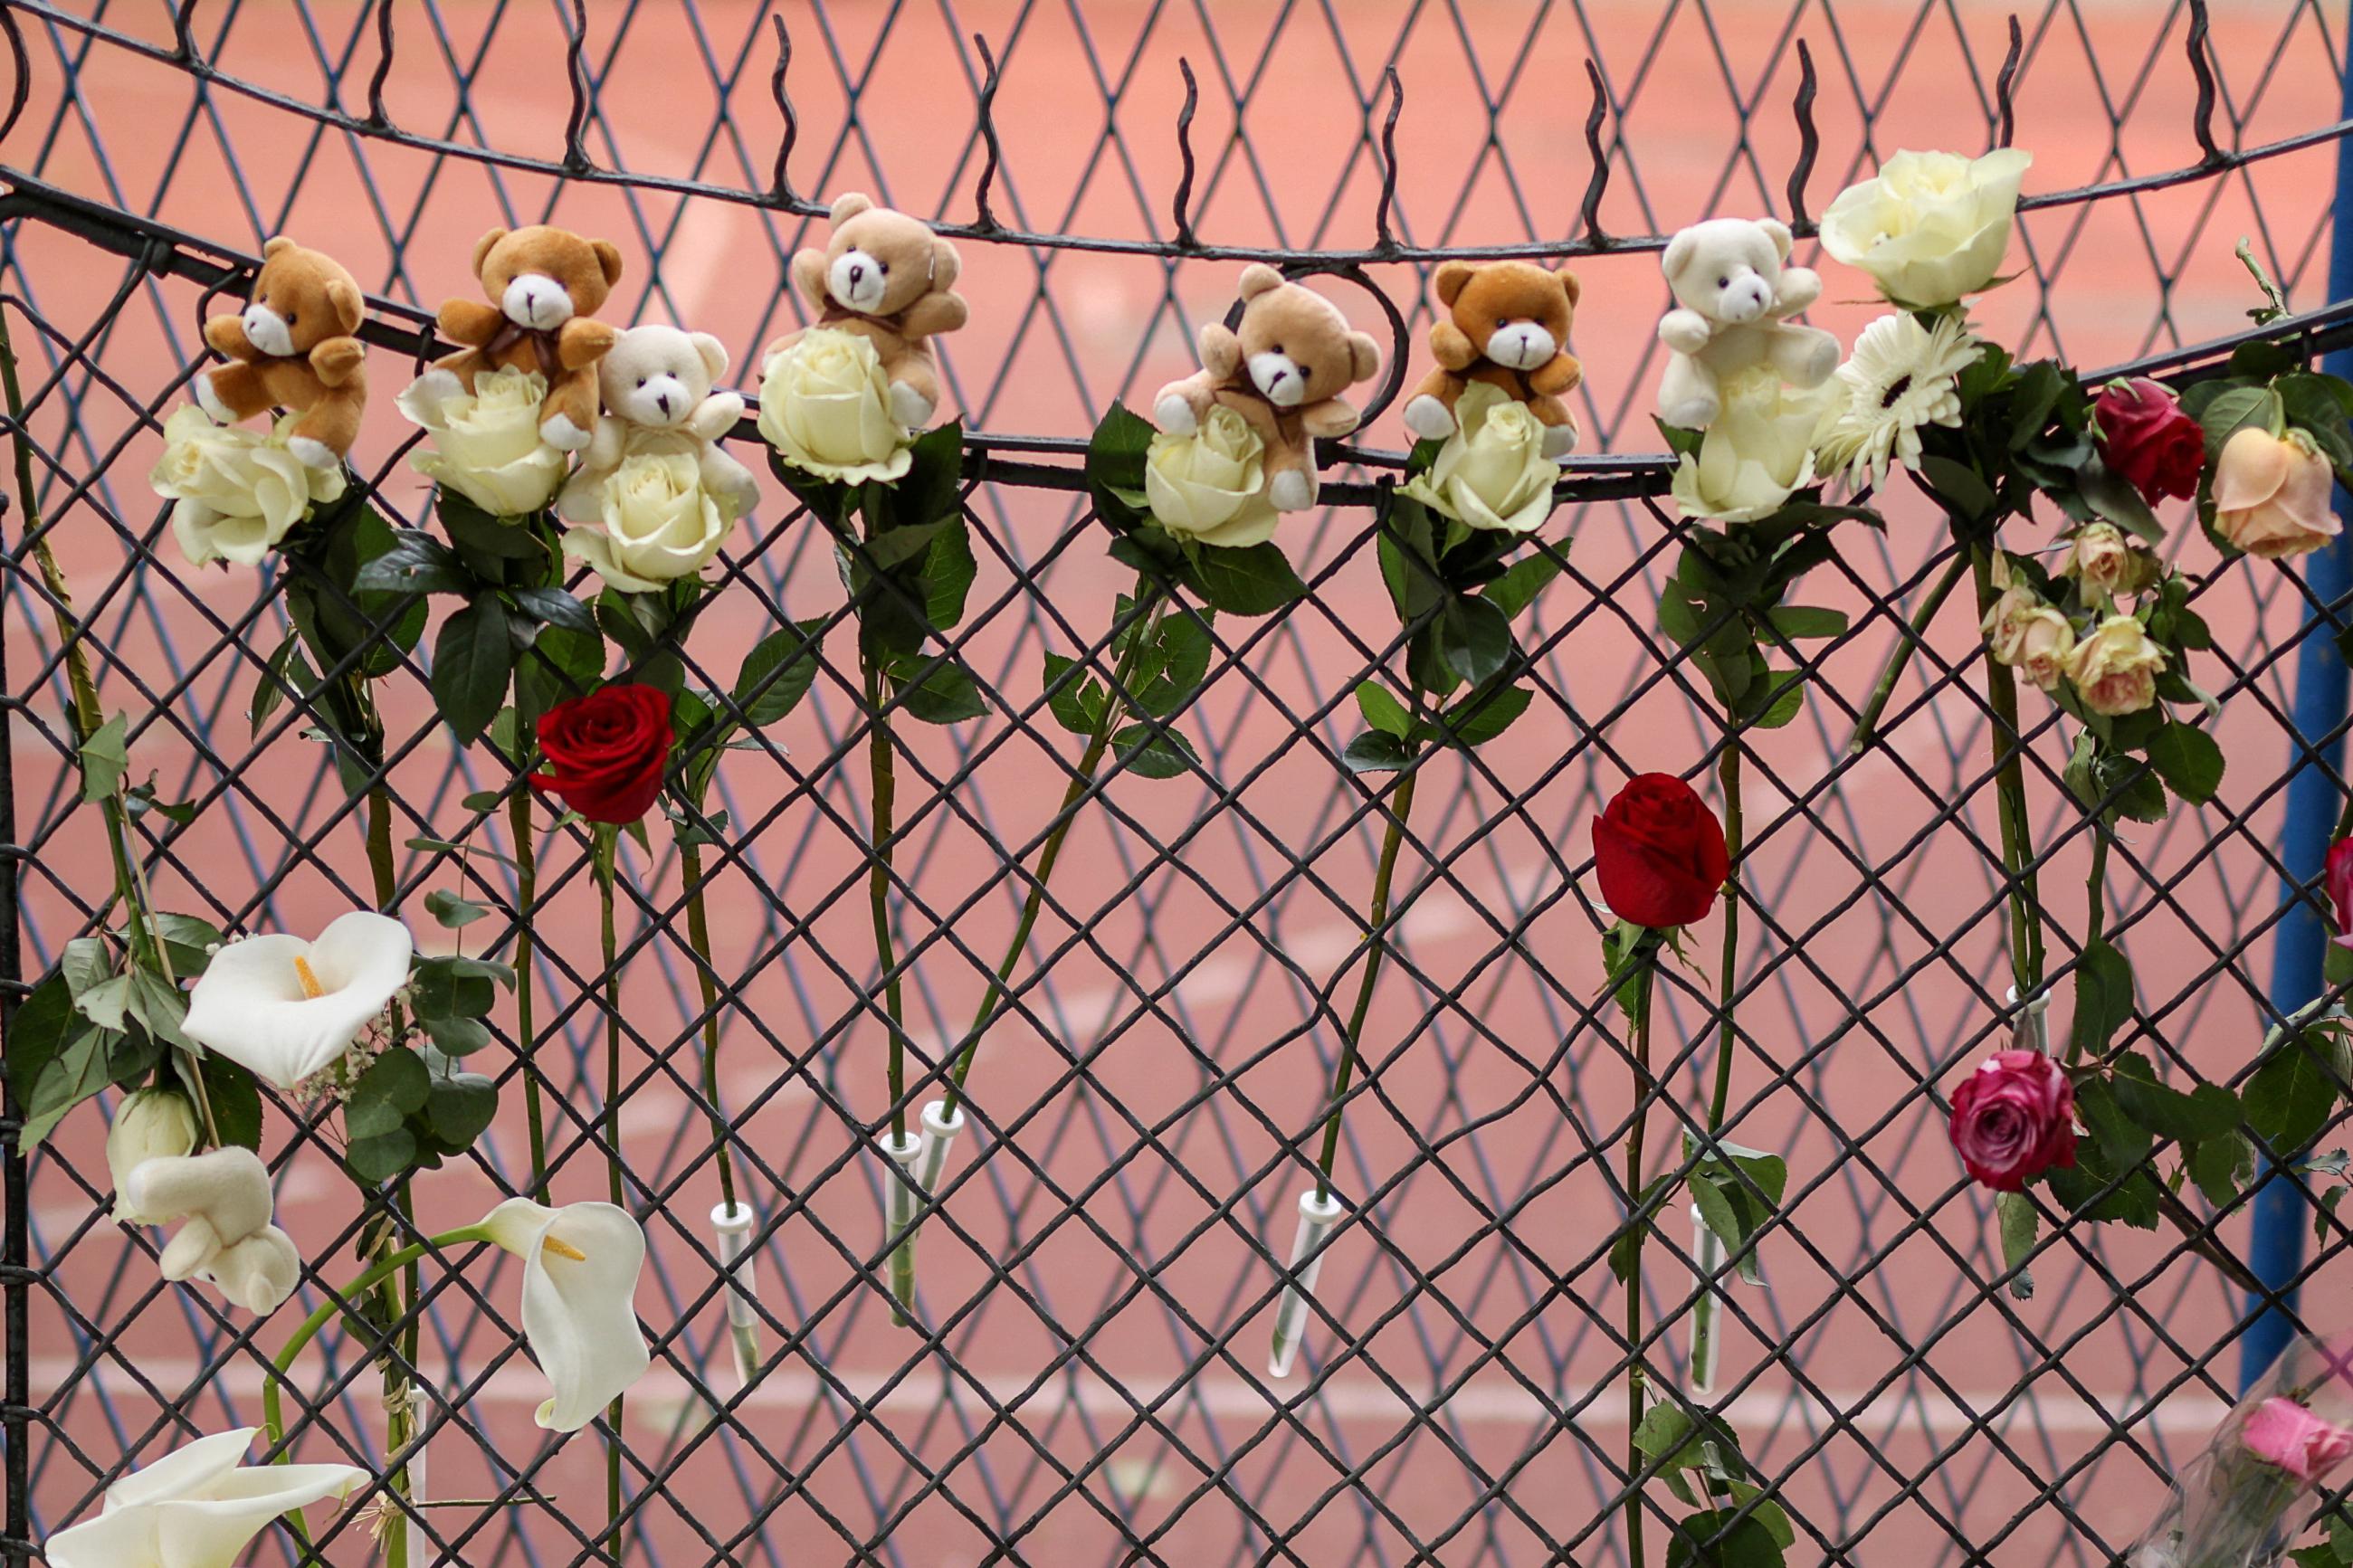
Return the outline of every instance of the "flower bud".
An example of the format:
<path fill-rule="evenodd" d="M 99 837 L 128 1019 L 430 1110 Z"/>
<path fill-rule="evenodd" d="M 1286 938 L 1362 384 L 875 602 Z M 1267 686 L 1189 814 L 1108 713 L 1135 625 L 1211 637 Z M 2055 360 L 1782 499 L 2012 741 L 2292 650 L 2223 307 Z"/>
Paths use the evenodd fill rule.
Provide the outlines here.
<path fill-rule="evenodd" d="M 140 1225 L 158 1223 L 157 1217 L 140 1213 L 131 1199 L 131 1172 L 151 1158 L 188 1156 L 197 1143 L 197 1120 L 189 1100 L 174 1089 L 146 1089 L 129 1094 L 118 1107 L 106 1141 L 106 1155 L 116 1194 L 112 1215 L 117 1224 Z"/>

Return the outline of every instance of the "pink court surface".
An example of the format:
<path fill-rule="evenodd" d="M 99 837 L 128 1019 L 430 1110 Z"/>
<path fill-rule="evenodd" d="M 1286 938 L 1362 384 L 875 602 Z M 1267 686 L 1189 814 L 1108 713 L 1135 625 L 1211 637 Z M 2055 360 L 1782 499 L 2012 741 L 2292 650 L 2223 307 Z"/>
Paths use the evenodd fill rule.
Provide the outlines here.
<path fill-rule="evenodd" d="M 1608 1032 L 1575 1016 L 1599 989 L 1586 825 L 1630 772 L 1690 772 L 1713 722 L 1683 677 L 1660 678 L 1662 522 L 1639 504 L 1593 503 L 1556 516 L 1575 567 L 1535 606 L 1544 695 L 1505 740 L 1425 784 L 1400 886 L 1416 889 L 1366 1042 L 1377 1088 L 1350 1117 L 1341 1190 L 1372 1216 L 1333 1252 L 1321 1300 L 1363 1344 L 1329 1372 L 1330 1325 L 1314 1330 L 1306 1376 L 1261 1378 L 1274 1278 L 1250 1237 L 1288 1245 L 1297 1168 L 1278 1151 L 1313 1123 L 1337 1037 L 1380 819 L 1333 761 L 1390 618 L 1360 510 L 1313 514 L 1282 537 L 1315 595 L 1278 623 L 1220 623 L 1229 657 L 1185 724 L 1218 784 L 1124 779 L 1089 814 L 1057 877 L 1023 1012 L 990 1032 L 973 1081 L 1002 1138 L 958 1152 L 969 1177 L 923 1248 L 923 1304 L 952 1359 L 893 1325 L 871 1264 L 879 1187 L 846 1121 L 883 1115 L 882 1034 L 858 998 L 875 971 L 863 894 L 863 736 L 848 637 L 774 740 L 787 758 L 744 752 L 725 765 L 741 858 L 718 874 L 712 934 L 723 977 L 721 1093 L 776 1224 L 760 1265 L 767 1343 L 791 1346 L 718 1423 L 688 1374 L 733 1396 L 704 1216 L 718 1200 L 691 1097 L 699 1006 L 681 939 L 633 910 L 621 1127 L 660 1273 L 638 1305 L 659 1340 L 655 1369 L 630 1401 L 631 1562 L 840 1563 L 1614 1563 L 1613 1157 L 1629 1116 L 1625 1058 Z M 1853 708 L 1892 643 L 1865 587 L 1916 599 L 1941 524 L 1908 492 L 1805 595 L 1862 628 L 1822 659 L 1819 693 L 1796 724 L 1753 739 L 1737 1141 L 1787 1155 L 1788 1223 L 1765 1249 L 1770 1290 L 1737 1286 L 1722 1378 L 1750 1454 L 1802 1522 L 1795 1563 L 2102 1562 L 2049 1498 L 2116 1544 L 2162 1499 L 2162 1468 L 2197 1451 L 2235 1372 L 2236 1300 L 2197 1261 L 2122 1231 L 2059 1241 L 2029 1302 L 1988 1300 L 2000 1267 L 1988 1210 L 1960 1181 L 1927 1087 L 1990 1041 L 2004 981 L 1973 679 L 1905 682 L 1884 745 L 1845 754 Z M 1602 64 L 1612 174 L 1597 220 L 1607 235 L 1658 235 L 1705 216 L 1781 212 L 1799 142 L 1790 107 L 1804 39 L 1820 73 L 1813 214 L 1874 158 L 1904 146 L 1981 150 L 2006 38 L 2000 5 L 1717 3 L 789 5 L 794 190 L 860 190 L 954 223 L 974 218 L 984 34 L 1000 60 L 994 215 L 1009 228 L 1163 238 L 1180 174 L 1175 123 L 1189 59 L 1200 86 L 1191 215 L 1214 246 L 1357 249 L 1372 242 L 1383 70 L 1404 93 L 1393 226 L 1414 247 L 1555 243 L 1575 233 L 1590 175 L 1585 61 Z M 148 56 L 170 52 L 171 8 L 69 0 L 53 16 L 18 8 L 33 62 L 32 100 L 0 160 L 47 183 L 243 253 L 279 231 L 336 253 L 372 292 L 427 308 L 469 290 L 474 237 L 490 225 L 550 221 L 614 239 L 627 258 L 614 320 L 666 320 L 718 333 L 746 385 L 797 309 L 784 260 L 823 222 L 747 203 L 541 175 L 318 124 Z M 261 591 L 251 573 L 187 567 L 144 484 L 197 342 L 192 285 L 148 281 L 32 421 L 56 453 L 42 495 L 62 563 L 100 625 L 108 707 L 130 712 L 139 775 L 213 802 L 154 869 L 164 906 L 302 931 L 367 885 L 357 821 L 305 740 L 248 742 L 244 707 L 277 637 L 272 606 L 239 650 L 216 650 Z M 109 1220 L 100 1117 L 71 1119 L 34 1166 L 36 1503 L 47 1526 L 94 1505 L 98 1468 L 257 1415 L 262 1360 L 295 1316 L 250 1327 L 158 1287 Z M 2217 806 L 2131 835 L 2112 886 L 2149 1026 L 2209 1077 L 2227 1078 L 2260 1039 L 2293 634 L 2306 603 L 2275 569 L 2233 567 L 2205 599 L 2220 650 L 2197 679 L 2236 686 Z M 2232 250 L 2243 236 L 2299 307 L 2323 303 L 2333 147 L 2241 173 L 2031 215 L 1977 311 L 1986 337 L 2090 369 L 2240 330 L 2257 297 Z M 991 434 L 1073 436 L 1189 368 L 1191 325 L 1225 307 L 1236 265 L 966 240 L 949 406 Z M 1068 737 L 989 717 L 952 732 L 903 727 L 902 938 L 920 950 L 908 1002 L 918 1047 L 956 1039 L 1009 932 L 1019 889 L 1004 847 L 1031 845 L 1060 798 Z M 772 9 L 723 0 L 588 5 L 585 147 L 599 167 L 764 192 L 777 153 Z M 513 1321 L 512 1266 L 434 1277 L 422 1371 L 448 1402 L 430 1495 L 481 1498 L 522 1466 L 545 1505 L 433 1510 L 448 1562 L 593 1562 L 604 1461 L 592 1433 L 548 1453 L 531 1420 L 543 1383 L 488 1313 Z M 2151 2 L 2027 6 L 2016 143 L 2034 153 L 2030 193 L 2180 168 L 2198 162 L 2186 7 Z M 568 6 L 402 3 L 383 108 L 402 132 L 533 160 L 562 157 Z M 972 497 L 981 574 L 965 651 L 1027 713 L 1044 652 L 1103 635 L 1126 573 L 1064 494 L 984 485 Z M 555 1193 L 601 1198 L 596 901 L 569 836 L 549 841 L 540 1064 L 558 1089 Z M 282 95 L 363 113 L 378 54 L 373 12 L 339 0 L 204 0 L 193 37 L 218 70 Z M 2342 10 L 2267 0 L 2215 5 L 2223 145 L 2252 145 L 2333 123 Z M 1665 302 L 1651 250 L 1583 258 L 1579 452 L 1648 451 Z M 841 602 L 828 554 L 764 471 L 764 503 L 730 549 L 732 585 L 695 634 L 694 660 L 723 686 L 775 615 L 823 616 Z M 495 763 L 457 753 L 413 672 L 380 690 L 403 804 L 398 836 L 454 837 Z M 7 283 L 68 341 L 95 332 L 125 276 L 121 259 L 37 221 L 7 231 Z M 45 966 L 109 886 L 94 814 L 73 812 L 40 849 L 25 910 L 29 967 Z M 329 1160 L 273 1112 L 265 1151 L 282 1152 L 280 1215 L 329 1280 L 351 1268 L 354 1199 Z M 65 811 L 59 681 L 15 718 L 19 827 Z M 426 519 L 427 487 L 390 459 L 408 364 L 374 355 L 363 471 L 385 471 L 382 504 Z M 2060 928 L 2084 918 L 2081 825 L 2059 795 L 2053 731 L 2033 796 L 2055 846 L 2044 897 Z M 343 1458 L 380 1419 L 349 1350 L 299 1364 L 340 1395 L 297 1457 Z M 486 1168 L 463 1162 L 423 1177 L 415 1203 L 427 1229 L 469 1220 L 497 1199 Z M 1664 1027 L 1677 1097 L 1696 1105 L 1714 1067 L 1706 1010 L 1687 988 Z M 453 941 L 423 914 L 430 888 L 507 897 L 495 860 L 428 864 L 403 909 L 429 947 Z M 1865 279 L 1799 247 L 1827 280 L 1818 322 L 1850 339 L 1872 313 Z M 55 640 L 21 590 L 5 623 L 16 695 Z M 511 1080 L 484 1158 L 504 1181 L 523 1168 L 522 1100 Z M 1366 274 L 1409 312 L 1416 375 L 1429 320 L 1417 269 Z M 1925 668 L 1976 646 L 1957 601 L 1930 630 Z M 676 906 L 668 858 L 628 863 L 648 908 Z M 31 381 L 46 384 L 56 345 L 11 312 Z M 1654 1256 L 1654 1310 L 1688 1294 L 1683 1267 Z M 2186 564 L 2217 564 L 2187 515 L 2168 515 Z M 317 843 L 261 902 L 289 838 Z M 1408 438 L 1393 408 L 1363 438 L 1396 449 Z M 1324 286 L 1378 334 L 1371 299 Z M 120 36 L 95 41 L 63 18 L 80 14 Z"/>

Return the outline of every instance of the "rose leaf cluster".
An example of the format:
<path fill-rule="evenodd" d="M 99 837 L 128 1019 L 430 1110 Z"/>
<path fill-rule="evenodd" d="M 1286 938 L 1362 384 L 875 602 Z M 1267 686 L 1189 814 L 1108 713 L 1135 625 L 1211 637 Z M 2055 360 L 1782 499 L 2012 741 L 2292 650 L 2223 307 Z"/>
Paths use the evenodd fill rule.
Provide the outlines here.
<path fill-rule="evenodd" d="M 1091 436 L 1085 464 L 1085 477 L 1097 516 L 1115 532 L 1111 556 L 1219 613 L 1252 618 L 1274 613 L 1303 597 L 1307 590 L 1271 536 L 1275 513 L 1263 493 L 1262 441 L 1229 408 L 1231 424 L 1212 413 L 1190 437 L 1172 437 L 1115 402 Z"/>

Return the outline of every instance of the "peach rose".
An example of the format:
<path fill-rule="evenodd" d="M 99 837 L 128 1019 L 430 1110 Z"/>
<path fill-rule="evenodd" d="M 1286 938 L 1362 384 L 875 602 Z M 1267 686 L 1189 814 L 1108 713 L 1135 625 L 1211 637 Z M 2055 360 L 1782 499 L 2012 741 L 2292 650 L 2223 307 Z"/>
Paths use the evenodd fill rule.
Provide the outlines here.
<path fill-rule="evenodd" d="M 2065 672 L 2087 708 L 2105 716 L 2120 716 L 2147 710 L 2156 700 L 2156 678 L 2168 661 L 2167 651 L 2153 641 L 2136 616 L 2119 614 L 2107 616 L 2092 634 L 2077 643 L 2066 659 Z"/>
<path fill-rule="evenodd" d="M 2073 537 L 2067 555 L 2057 570 L 2056 575 L 2076 577 L 2084 588 L 2114 595 L 2137 594 L 2155 579 L 2156 558 L 2136 548 L 2132 541 L 2115 524 L 2096 521 L 2083 528 Z"/>
<path fill-rule="evenodd" d="M 2238 549 L 2264 559 L 2283 559 L 2315 550 L 2339 533 L 2341 526 L 2331 509 L 2333 472 L 2329 464 L 2299 432 L 2279 438 L 2260 428 L 2247 427 L 2232 436 L 2217 459 L 2212 483 L 2216 531 Z"/>

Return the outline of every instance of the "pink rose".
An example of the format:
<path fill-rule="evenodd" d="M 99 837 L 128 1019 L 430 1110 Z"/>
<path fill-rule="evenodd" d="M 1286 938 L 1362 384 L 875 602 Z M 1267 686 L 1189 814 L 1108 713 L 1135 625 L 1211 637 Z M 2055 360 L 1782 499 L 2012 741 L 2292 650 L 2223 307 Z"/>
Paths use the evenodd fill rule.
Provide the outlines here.
<path fill-rule="evenodd" d="M 2353 1456 L 2353 1431 L 2329 1423 L 2288 1397 L 2275 1396 L 2265 1400 L 2245 1418 L 2240 1436 L 2245 1447 L 2259 1458 L 2308 1482 L 2317 1483 L 2331 1470 Z"/>
<path fill-rule="evenodd" d="M 2339 533 L 2341 526 L 2331 509 L 2334 473 L 2328 461 L 2297 433 L 2279 438 L 2262 429 L 2249 426 L 2232 436 L 2217 459 L 2212 484 L 2216 531 L 2240 550 L 2264 559 L 2280 559 L 2313 551 Z"/>
<path fill-rule="evenodd" d="M 2157 700 L 2157 678 L 2169 661 L 2167 651 L 2147 636 L 2145 626 L 2132 614 L 2116 614 L 2104 618 L 2091 633 L 2074 644 L 2066 657 L 2065 673 L 2090 710 L 2112 717 L 2145 710 Z"/>
<path fill-rule="evenodd" d="M 2335 941 L 2341 945 L 2353 947 L 2353 837 L 2339 840 L 2331 847 L 2327 857 L 2324 883 L 2334 910 Z"/>
<path fill-rule="evenodd" d="M 2034 1177 L 2053 1167 L 2073 1168 L 2077 1138 L 2073 1123 L 2073 1093 L 2070 1079 L 2052 1058 L 2033 1050 L 2003 1050 L 1988 1058 L 1954 1091 L 1948 1132 L 1971 1178 L 1997 1191 L 2018 1192 Z"/>

